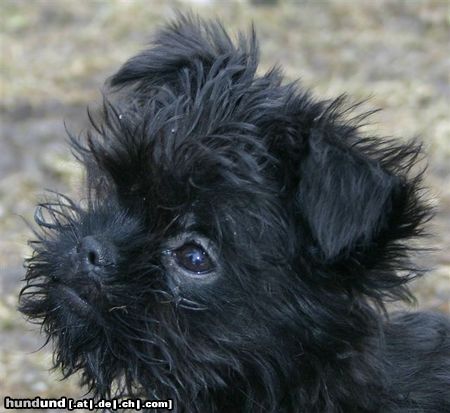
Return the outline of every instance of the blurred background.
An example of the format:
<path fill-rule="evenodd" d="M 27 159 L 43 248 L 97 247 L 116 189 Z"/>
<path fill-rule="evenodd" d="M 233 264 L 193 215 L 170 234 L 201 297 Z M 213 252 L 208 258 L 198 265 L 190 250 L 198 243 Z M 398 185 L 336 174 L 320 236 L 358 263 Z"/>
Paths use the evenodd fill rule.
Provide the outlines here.
<path fill-rule="evenodd" d="M 450 312 L 450 19 L 449 2 L 444 0 L 416 1 L 383 0 L 359 2 L 355 1 L 212 0 L 180 1 L 137 0 L 83 1 L 59 0 L 0 0 L 1 51 L 0 214 L 0 396 L 24 397 L 82 397 L 75 378 L 62 382 L 59 371 L 51 372 L 51 348 L 36 351 L 44 342 L 38 327 L 28 324 L 17 311 L 17 295 L 24 275 L 23 258 L 31 254 L 26 242 L 32 235 L 21 217 L 31 221 L 35 203 L 44 197 L 44 189 L 54 189 L 76 196 L 82 182 L 82 172 L 67 148 L 64 124 L 77 135 L 87 128 L 86 106 L 94 108 L 100 103 L 102 82 L 127 59 L 146 46 L 155 28 L 174 16 L 175 9 L 192 10 L 203 16 L 218 16 L 231 31 L 246 30 L 254 21 L 261 45 L 263 72 L 275 64 L 283 65 L 287 80 L 300 79 L 302 86 L 313 89 L 316 96 L 331 98 L 346 92 L 354 101 L 370 98 L 364 105 L 364 109 L 383 108 L 372 119 L 368 129 L 380 135 L 406 137 L 420 136 L 424 141 L 428 156 L 429 170 L 426 182 L 438 211 L 430 231 L 435 235 L 423 242 L 438 248 L 436 253 L 421 258 L 434 268 L 427 277 L 414 283 L 413 288 L 418 297 L 417 307 Z"/>

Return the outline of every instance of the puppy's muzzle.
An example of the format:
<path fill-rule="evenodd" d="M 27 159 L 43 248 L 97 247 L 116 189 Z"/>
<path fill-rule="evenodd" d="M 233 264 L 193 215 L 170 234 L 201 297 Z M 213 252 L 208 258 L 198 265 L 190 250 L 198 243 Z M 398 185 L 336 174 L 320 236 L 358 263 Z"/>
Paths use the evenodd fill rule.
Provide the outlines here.
<path fill-rule="evenodd" d="M 72 251 L 71 256 L 71 260 L 73 271 L 57 278 L 56 282 L 72 304 L 77 304 L 78 298 L 82 300 L 84 304 L 99 305 L 100 301 L 104 298 L 102 292 L 107 281 L 117 262 L 117 251 L 114 245 L 106 239 L 100 236 L 89 235 L 81 239 Z M 76 305 L 74 307 L 81 307 Z"/>
<path fill-rule="evenodd" d="M 89 275 L 94 275 L 101 276 L 108 267 L 115 265 L 116 261 L 116 254 L 113 246 L 104 239 L 90 235 L 82 238 L 77 247 L 75 257 L 74 257 L 76 264 L 80 271 Z"/>

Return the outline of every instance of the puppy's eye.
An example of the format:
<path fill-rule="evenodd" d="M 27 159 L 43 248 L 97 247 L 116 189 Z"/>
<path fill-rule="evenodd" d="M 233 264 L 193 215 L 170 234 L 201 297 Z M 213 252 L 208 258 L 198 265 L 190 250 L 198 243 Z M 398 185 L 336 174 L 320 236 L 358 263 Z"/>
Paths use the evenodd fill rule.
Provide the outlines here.
<path fill-rule="evenodd" d="M 184 269 L 194 273 L 201 274 L 207 273 L 214 269 L 214 265 L 211 259 L 205 250 L 200 246 L 193 243 L 188 243 L 173 251 L 173 255 L 178 265 Z"/>

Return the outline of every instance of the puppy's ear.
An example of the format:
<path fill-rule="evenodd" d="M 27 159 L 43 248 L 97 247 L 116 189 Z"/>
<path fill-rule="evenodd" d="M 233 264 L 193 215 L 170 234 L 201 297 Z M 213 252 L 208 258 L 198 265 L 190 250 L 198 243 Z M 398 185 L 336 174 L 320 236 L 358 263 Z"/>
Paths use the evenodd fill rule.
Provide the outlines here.
<path fill-rule="evenodd" d="M 413 178 L 408 177 L 408 173 L 417 160 L 420 153 L 420 146 L 413 144 L 402 144 L 370 138 L 362 138 L 354 121 L 345 121 L 345 114 L 350 109 L 342 109 L 343 99 L 338 99 L 326 108 L 320 116 L 296 124 L 296 129 L 302 136 L 297 138 L 297 145 L 303 146 L 297 162 L 298 174 L 292 190 L 297 211 L 306 225 L 314 244 L 313 251 L 320 260 L 332 263 L 355 259 L 362 265 L 376 266 L 373 261 L 384 261 L 390 253 L 397 252 L 401 249 L 399 241 L 419 234 L 421 223 L 428 217 L 429 211 L 419 199 L 420 176 Z"/>
<path fill-rule="evenodd" d="M 156 87 L 167 86 L 173 89 L 180 85 L 191 88 L 194 95 L 196 88 L 210 77 L 214 77 L 225 67 L 238 77 L 240 73 L 256 72 L 258 58 L 258 47 L 253 29 L 248 37 L 241 34 L 236 45 L 232 41 L 219 21 L 205 21 L 195 15 L 179 13 L 176 19 L 158 32 L 151 43 L 150 48 L 127 61 L 118 72 L 109 79 L 109 83 L 112 87 L 119 88 L 131 85 L 136 90 L 147 93 Z"/>

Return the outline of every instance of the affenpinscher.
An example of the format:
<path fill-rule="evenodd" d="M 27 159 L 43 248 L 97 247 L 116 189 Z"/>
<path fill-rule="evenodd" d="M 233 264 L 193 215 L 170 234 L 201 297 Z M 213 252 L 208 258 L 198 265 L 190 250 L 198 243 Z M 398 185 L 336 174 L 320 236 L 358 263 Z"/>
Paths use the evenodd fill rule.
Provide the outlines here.
<path fill-rule="evenodd" d="M 313 413 L 318 412 L 450 412 L 450 321 L 443 315 L 424 313 L 385 314 L 385 300 L 412 298 L 406 284 L 420 273 L 411 262 L 409 242 L 421 234 L 431 212 L 422 195 L 421 174 L 412 172 L 421 152 L 419 144 L 363 136 L 359 127 L 364 116 L 350 115 L 353 108 L 341 97 L 333 101 L 316 100 L 295 83 L 284 83 L 279 68 L 257 75 L 258 49 L 254 33 L 232 42 L 220 23 L 182 16 L 159 32 L 150 48 L 129 60 L 109 81 L 102 115 L 91 116 L 92 130 L 83 138 L 71 137 L 72 149 L 87 169 L 87 190 L 81 205 L 62 195 L 39 205 L 35 222 L 40 226 L 21 295 L 21 312 L 40 323 L 55 347 L 55 364 L 68 376 L 80 370 L 83 383 L 99 397 L 131 397 L 147 399 L 173 399 L 174 411 L 190 413 L 239 412 Z"/>

